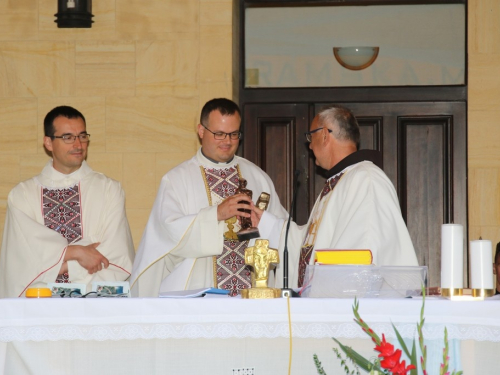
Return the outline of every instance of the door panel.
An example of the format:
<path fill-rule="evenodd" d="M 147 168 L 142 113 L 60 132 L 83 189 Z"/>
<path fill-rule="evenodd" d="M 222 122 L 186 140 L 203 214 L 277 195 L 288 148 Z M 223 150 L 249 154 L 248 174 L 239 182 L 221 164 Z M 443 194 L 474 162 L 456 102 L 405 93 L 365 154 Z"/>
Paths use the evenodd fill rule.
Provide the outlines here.
<path fill-rule="evenodd" d="M 298 224 L 306 224 L 309 213 L 308 203 L 310 194 L 308 187 L 310 158 L 303 133 L 308 130 L 308 104 L 267 104 L 265 105 L 247 105 L 243 108 L 244 124 L 244 138 L 243 143 L 244 157 L 252 161 L 266 171 L 273 181 L 282 205 L 290 212 L 293 189 L 293 178 L 295 169 L 300 171 L 297 203 L 296 203 L 294 219 Z"/>

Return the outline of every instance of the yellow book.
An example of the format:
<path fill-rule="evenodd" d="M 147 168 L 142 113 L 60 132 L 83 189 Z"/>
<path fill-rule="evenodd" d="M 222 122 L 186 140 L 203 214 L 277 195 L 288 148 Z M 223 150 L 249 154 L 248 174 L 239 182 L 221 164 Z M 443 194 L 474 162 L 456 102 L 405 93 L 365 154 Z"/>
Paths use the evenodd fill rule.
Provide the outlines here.
<path fill-rule="evenodd" d="M 315 250 L 315 262 L 322 264 L 343 264 L 366 265 L 370 265 L 373 259 L 371 251 L 366 249 L 358 250 L 343 250 L 325 249 Z"/>

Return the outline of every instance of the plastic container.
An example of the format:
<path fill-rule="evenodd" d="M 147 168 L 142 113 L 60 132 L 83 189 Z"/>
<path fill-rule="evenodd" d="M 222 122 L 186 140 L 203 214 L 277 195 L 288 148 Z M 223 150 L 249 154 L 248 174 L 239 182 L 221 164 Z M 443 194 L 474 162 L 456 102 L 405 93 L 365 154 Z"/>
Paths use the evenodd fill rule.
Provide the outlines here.
<path fill-rule="evenodd" d="M 48 288 L 28 288 L 25 294 L 26 298 L 50 298 L 52 297 L 52 293 L 50 289 Z"/>

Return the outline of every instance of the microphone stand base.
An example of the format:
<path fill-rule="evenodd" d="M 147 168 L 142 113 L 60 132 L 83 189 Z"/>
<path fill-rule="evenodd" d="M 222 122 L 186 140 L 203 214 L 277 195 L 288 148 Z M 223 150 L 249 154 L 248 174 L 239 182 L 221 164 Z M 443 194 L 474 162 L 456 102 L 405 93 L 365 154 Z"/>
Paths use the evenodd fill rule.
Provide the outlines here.
<path fill-rule="evenodd" d="M 285 288 L 281 289 L 281 297 L 284 298 L 291 298 L 300 297 L 299 293 L 298 293 L 292 289 L 288 288 Z"/>

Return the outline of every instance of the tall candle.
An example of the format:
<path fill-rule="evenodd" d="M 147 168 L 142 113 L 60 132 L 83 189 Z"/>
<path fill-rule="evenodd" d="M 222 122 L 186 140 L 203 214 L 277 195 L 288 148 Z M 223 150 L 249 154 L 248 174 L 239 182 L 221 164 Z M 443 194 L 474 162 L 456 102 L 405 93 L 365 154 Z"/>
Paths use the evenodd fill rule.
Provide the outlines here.
<path fill-rule="evenodd" d="M 463 289 L 463 226 L 459 224 L 443 224 L 441 230 L 441 288 L 446 289 Z"/>
<path fill-rule="evenodd" d="M 471 289 L 493 289 L 493 277 L 492 254 L 492 243 L 488 240 L 475 240 L 470 242 L 470 252 L 471 274 Z"/>

